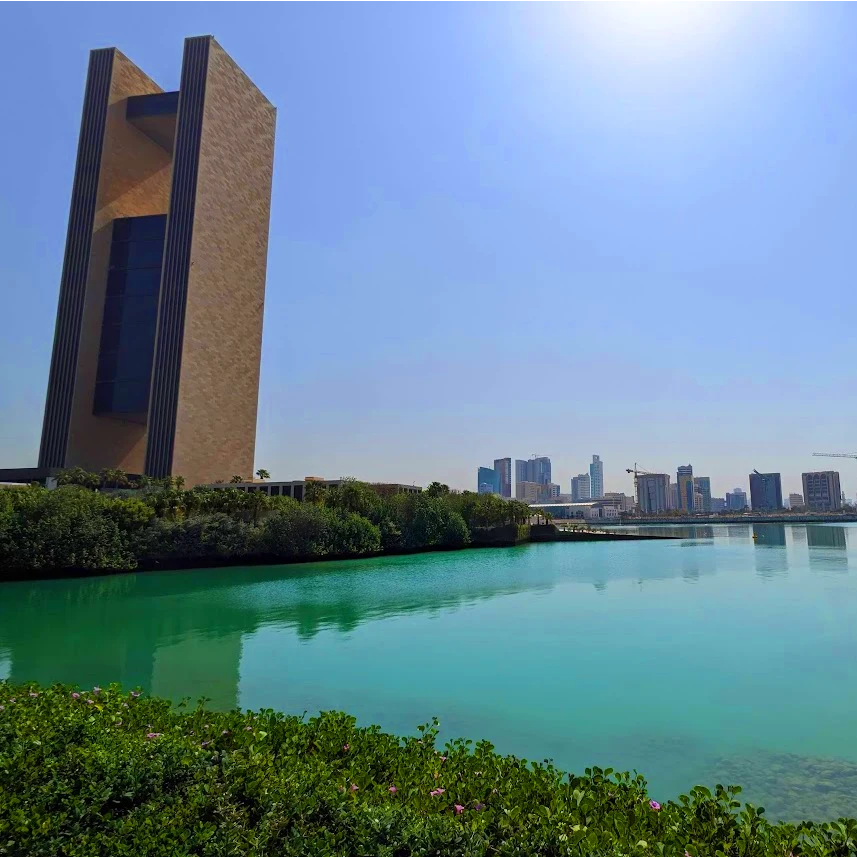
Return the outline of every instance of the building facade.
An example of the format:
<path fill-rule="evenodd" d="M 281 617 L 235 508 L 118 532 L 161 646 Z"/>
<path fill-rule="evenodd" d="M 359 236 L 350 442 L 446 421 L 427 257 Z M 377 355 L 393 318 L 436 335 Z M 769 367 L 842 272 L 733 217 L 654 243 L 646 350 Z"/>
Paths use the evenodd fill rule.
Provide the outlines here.
<path fill-rule="evenodd" d="M 725 498 L 719 497 L 711 497 L 710 502 L 710 512 L 715 514 L 724 511 L 726 508 L 726 503 Z"/>
<path fill-rule="evenodd" d="M 806 507 L 813 511 L 835 511 L 842 508 L 842 496 L 839 473 L 835 471 L 805 472 L 802 475 L 803 495 Z"/>
<path fill-rule="evenodd" d="M 592 462 L 589 467 L 590 477 L 590 487 L 592 499 L 599 499 L 604 496 L 603 463 L 598 455 L 592 455 Z"/>
<path fill-rule="evenodd" d="M 494 468 L 479 467 L 477 479 L 477 492 L 480 494 L 500 494 L 500 475 Z"/>
<path fill-rule="evenodd" d="M 515 464 L 516 478 L 516 483 L 523 482 L 527 482 L 536 483 L 542 485 L 547 485 L 552 482 L 551 475 L 551 462 L 549 457 L 541 456 L 537 457 L 535 456 L 528 460 L 516 460 Z"/>
<path fill-rule="evenodd" d="M 39 478 L 75 465 L 94 472 L 108 467 L 153 477 L 181 475 L 192 485 L 253 472 L 276 110 L 213 38 L 205 36 L 185 40 L 179 92 L 166 92 L 114 47 L 90 52 L 38 466 Z"/>
<path fill-rule="evenodd" d="M 789 493 L 789 509 L 804 508 L 804 498 L 802 494 L 796 493 Z"/>
<path fill-rule="evenodd" d="M 571 493 L 573 502 L 583 502 L 591 499 L 591 493 L 590 478 L 589 474 L 581 474 L 572 478 L 571 485 Z"/>
<path fill-rule="evenodd" d="M 694 511 L 694 489 L 693 470 L 691 465 L 679 466 L 677 469 L 677 509 L 691 513 Z"/>
<path fill-rule="evenodd" d="M 747 494 L 742 489 L 735 487 L 732 492 L 727 492 L 725 496 L 726 504 L 726 509 L 730 511 L 743 511 L 747 506 Z"/>
<path fill-rule="evenodd" d="M 516 482 L 516 499 L 528 503 L 536 503 L 546 499 L 546 486 L 538 483 L 527 481 Z"/>
<path fill-rule="evenodd" d="M 512 494 L 512 485 L 511 458 L 494 459 L 494 470 L 497 472 L 499 480 L 499 492 L 502 497 L 507 498 L 511 498 Z"/>
<path fill-rule="evenodd" d="M 637 474 L 636 480 L 638 509 L 643 514 L 654 514 L 666 511 L 670 508 L 670 478 L 668 474 Z"/>
<path fill-rule="evenodd" d="M 306 477 L 300 480 L 255 482 L 245 481 L 234 483 L 214 483 L 206 487 L 217 489 L 234 489 L 245 492 L 259 491 L 270 496 L 278 496 L 289 497 L 300 502 L 305 500 L 307 484 L 318 485 L 325 489 L 337 488 L 344 481 L 340 479 L 328 480 L 316 477 Z M 381 496 L 385 497 L 397 494 L 416 494 L 421 493 L 423 489 L 419 486 L 394 483 L 369 483 L 371 488 Z"/>
<path fill-rule="evenodd" d="M 706 514 L 711 512 L 711 486 L 709 477 L 694 477 L 694 490 L 701 495 L 700 505 L 698 510 Z"/>
<path fill-rule="evenodd" d="M 749 477 L 751 506 L 753 511 L 774 511 L 783 509 L 781 483 L 781 477 L 779 473 L 761 473 L 754 471 Z"/>

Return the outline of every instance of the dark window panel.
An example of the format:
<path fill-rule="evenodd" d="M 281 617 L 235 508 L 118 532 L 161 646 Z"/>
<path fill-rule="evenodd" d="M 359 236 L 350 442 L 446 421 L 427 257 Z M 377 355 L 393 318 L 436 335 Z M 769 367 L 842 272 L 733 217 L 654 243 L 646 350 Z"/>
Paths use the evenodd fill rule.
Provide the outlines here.
<path fill-rule="evenodd" d="M 298 501 L 303 501 L 303 486 L 296 485 L 294 488 L 294 499 Z"/>
<path fill-rule="evenodd" d="M 110 272 L 108 279 L 107 295 L 159 295 L 161 272 L 159 268 L 149 268 L 131 270 L 115 269 Z"/>
<path fill-rule="evenodd" d="M 123 243 L 115 241 L 111 247 L 110 269 L 124 269 L 156 268 L 161 266 L 164 246 L 163 241 L 131 241 Z"/>
<path fill-rule="evenodd" d="M 138 413 L 145 412 L 148 408 L 149 383 L 141 381 L 116 381 L 113 385 L 112 413 Z"/>
<path fill-rule="evenodd" d="M 112 242 L 124 242 L 136 240 L 164 240 L 166 228 L 166 215 L 152 215 L 133 218 L 122 218 L 114 221 L 112 238 Z"/>
<path fill-rule="evenodd" d="M 280 496 L 280 486 L 271 486 L 270 489 L 270 495 L 273 496 Z"/>
<path fill-rule="evenodd" d="M 118 354 L 115 350 L 110 352 L 101 352 L 99 358 L 96 382 L 106 382 L 114 380 L 116 376 Z"/>

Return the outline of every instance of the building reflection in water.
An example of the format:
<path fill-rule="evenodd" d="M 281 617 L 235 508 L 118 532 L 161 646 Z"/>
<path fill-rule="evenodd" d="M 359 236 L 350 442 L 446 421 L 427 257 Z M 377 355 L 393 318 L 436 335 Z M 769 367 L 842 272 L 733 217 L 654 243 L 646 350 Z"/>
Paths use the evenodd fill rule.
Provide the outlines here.
<path fill-rule="evenodd" d="M 786 544 L 785 524 L 769 523 L 771 524 L 753 524 L 753 531 L 754 551 L 756 574 L 762 578 L 769 579 L 774 577 L 786 575 L 788 571 L 788 558 Z"/>
<path fill-rule="evenodd" d="M 831 525 L 806 525 L 806 536 L 809 553 L 809 565 L 811 570 L 818 572 L 842 573 L 847 571 L 848 563 L 846 527 Z"/>
<path fill-rule="evenodd" d="M 751 537 L 750 524 L 738 524 L 736 525 L 727 525 L 726 529 L 729 540 L 745 541 L 749 541 Z"/>

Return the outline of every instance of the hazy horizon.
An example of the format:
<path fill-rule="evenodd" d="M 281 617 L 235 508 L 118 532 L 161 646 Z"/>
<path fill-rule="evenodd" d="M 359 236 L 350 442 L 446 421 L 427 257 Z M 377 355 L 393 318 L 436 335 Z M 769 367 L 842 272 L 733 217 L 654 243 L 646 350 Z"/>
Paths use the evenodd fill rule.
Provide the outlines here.
<path fill-rule="evenodd" d="M 857 452 L 853 359 L 857 122 L 857 7 L 849 4 L 441 4 L 169 4 L 104 4 L 1 7 L 7 133 L 0 140 L 0 309 L 6 322 L 0 348 L 0 468 L 36 465 L 88 55 L 90 49 L 114 44 L 166 89 L 178 88 L 183 37 L 211 32 L 279 110 L 278 117 L 256 462 L 281 480 L 314 475 L 476 488 L 476 470 L 498 458 L 547 454 L 562 490 L 600 454 L 606 490 L 632 491 L 631 466 L 674 474 L 682 463 L 711 478 L 714 497 L 747 483 L 751 470 L 782 472 L 783 496 L 800 491 L 801 471 L 838 469 L 845 494 L 857 494 L 857 461 L 813 458 L 811 452 Z"/>

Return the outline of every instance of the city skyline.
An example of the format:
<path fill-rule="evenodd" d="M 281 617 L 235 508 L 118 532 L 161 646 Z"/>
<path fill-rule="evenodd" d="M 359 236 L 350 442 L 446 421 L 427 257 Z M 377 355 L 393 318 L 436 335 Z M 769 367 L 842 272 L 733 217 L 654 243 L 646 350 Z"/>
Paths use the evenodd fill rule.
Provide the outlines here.
<path fill-rule="evenodd" d="M 1 21 L 15 34 L 0 61 L 10 81 L 29 63 L 27 39 L 37 37 L 52 62 L 38 65 L 27 87 L 9 87 L 7 108 L 22 131 L 0 139 L 6 253 L 0 262 L 6 328 L 0 351 L 0 467 L 37 461 L 88 47 L 115 44 L 167 90 L 179 88 L 174 49 L 186 34 L 212 32 L 279 109 L 284 135 L 277 141 L 255 466 L 284 479 L 317 474 L 469 488 L 485 450 L 550 450 L 556 481 L 565 489 L 595 450 L 604 459 L 604 489 L 632 493 L 631 466 L 672 474 L 682 462 L 711 478 L 712 496 L 722 497 L 754 470 L 781 473 L 784 493 L 801 491 L 801 474 L 813 470 L 812 450 L 853 451 L 849 320 L 853 314 L 851 239 L 855 229 L 850 106 L 844 92 L 857 9 L 843 5 L 712 8 L 712 32 L 729 34 L 690 51 L 642 57 L 629 34 L 610 31 L 609 14 L 593 7 L 488 6 L 471 15 L 466 7 L 251 7 L 243 10 L 197 4 L 155 21 L 129 7 L 57 7 L 48 19 L 24 5 L 4 7 Z M 509 324 L 531 297 L 521 283 L 538 283 L 550 322 L 537 350 L 545 365 L 559 365 L 571 355 L 561 318 L 600 318 L 600 324 L 575 327 L 574 350 L 600 355 L 597 371 L 575 370 L 572 392 L 550 372 L 539 373 L 512 340 Z M 783 339 L 815 323 L 826 325 L 829 357 L 824 374 L 780 359 Z M 661 346 L 631 360 L 625 350 L 602 351 L 604 331 L 629 344 L 646 328 L 664 330 Z M 796 400 L 804 410 L 838 408 L 838 420 L 815 426 L 794 416 Z M 809 281 L 822 283 L 840 302 L 832 317 L 825 303 L 804 300 Z M 703 339 L 730 359 L 675 361 Z M 508 409 L 486 426 L 484 419 L 513 388 L 522 408 Z M 855 494 L 857 462 L 840 466 L 843 490 Z M 667 417 L 677 408 L 694 416 L 688 422 Z M 738 318 L 766 320 L 749 332 Z M 604 312 L 604 295 L 623 312 Z M 292 33 L 289 51 L 282 50 L 281 33 Z"/>

